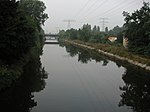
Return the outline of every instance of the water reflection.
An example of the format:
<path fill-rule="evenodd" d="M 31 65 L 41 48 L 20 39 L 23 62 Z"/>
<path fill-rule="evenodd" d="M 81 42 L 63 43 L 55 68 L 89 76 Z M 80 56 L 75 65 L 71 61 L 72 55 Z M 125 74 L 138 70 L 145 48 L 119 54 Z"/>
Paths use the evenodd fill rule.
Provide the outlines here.
<path fill-rule="evenodd" d="M 120 100 L 119 105 L 120 106 L 125 106 L 125 105 L 131 108 L 132 109 L 134 110 L 132 111 L 139 112 L 149 112 L 150 110 L 150 73 L 148 72 L 136 69 L 136 70 L 131 67 L 128 67 L 125 73 L 124 73 L 122 78 L 125 83 L 126 84 L 122 87 L 120 87 L 120 90 L 124 92 L 122 93 L 121 97 L 122 99 Z"/>
<path fill-rule="evenodd" d="M 24 67 L 24 73 L 17 83 L 16 83 L 10 88 L 4 91 L 1 91 L 0 94 L 0 107 L 3 112 L 30 112 L 30 111 L 33 107 L 37 105 L 37 103 L 34 99 L 33 91 L 34 92 L 38 92 L 44 89 L 46 84 L 45 81 L 46 77 L 47 79 L 47 74 L 44 69 L 44 68 L 41 67 L 40 59 L 33 59 L 35 58 L 31 59 L 29 63 Z"/>
<path fill-rule="evenodd" d="M 103 64 L 101 65 L 106 66 L 108 63 L 108 61 L 106 57 L 103 56 L 105 55 L 100 55 L 95 52 L 91 50 L 87 50 L 80 48 L 78 48 L 69 44 L 66 44 L 65 47 L 66 47 L 66 51 L 68 52 L 71 57 L 73 57 L 77 55 L 78 55 L 78 61 L 79 61 L 86 64 L 91 61 L 94 60 L 96 61 L 94 62 L 102 62 Z"/>
<path fill-rule="evenodd" d="M 111 60 L 115 62 L 119 69 L 121 66 L 125 68 L 125 72 L 122 76 L 122 80 L 124 81 L 124 86 L 118 87 L 122 93 L 120 96 L 121 96 L 120 102 L 119 102 L 118 106 L 121 107 L 127 106 L 129 108 L 133 111 L 136 112 L 150 112 L 150 72 L 144 70 L 138 67 L 132 65 L 126 62 L 122 61 L 109 57 L 109 60 Z M 87 63 L 90 61 L 94 60 L 97 62 L 103 62 L 103 66 L 107 66 L 108 62 L 107 58 L 92 51 L 81 49 L 83 48 L 78 48 L 74 46 L 70 45 L 66 45 L 66 50 L 69 54 L 69 55 L 73 57 L 77 55 L 78 57 L 78 61 L 82 62 L 83 63 Z"/>
<path fill-rule="evenodd" d="M 51 112 L 113 112 L 129 112 L 133 111 L 138 112 L 150 112 L 150 73 L 140 69 L 125 62 L 120 61 L 115 59 L 108 58 L 95 52 L 69 45 L 65 45 L 61 44 L 60 46 L 65 47 L 66 51 L 58 46 L 52 45 L 45 46 L 44 50 L 44 54 L 42 57 L 42 63 L 47 71 L 54 74 L 52 79 L 44 80 L 47 78 L 47 74 L 44 69 L 41 65 L 39 58 L 32 58 L 30 62 L 24 67 L 24 74 L 22 78 L 11 88 L 7 90 L 0 93 L 0 109 L 5 111 L 12 112 Z M 63 56 L 69 54 L 73 58 L 67 57 Z M 113 61 L 107 61 L 111 59 Z M 47 86 L 45 87 L 46 83 L 47 81 Z M 39 92 L 44 89 L 46 90 Z M 36 94 L 33 92 L 38 92 Z"/>

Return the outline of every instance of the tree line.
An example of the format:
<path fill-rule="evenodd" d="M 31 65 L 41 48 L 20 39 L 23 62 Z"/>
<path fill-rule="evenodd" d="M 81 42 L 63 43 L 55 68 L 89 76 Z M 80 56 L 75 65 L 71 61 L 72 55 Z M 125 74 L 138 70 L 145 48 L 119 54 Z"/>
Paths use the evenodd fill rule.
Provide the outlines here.
<path fill-rule="evenodd" d="M 48 15 L 44 13 L 45 8 L 46 9 L 45 5 L 42 1 L 34 0 L 22 0 L 18 1 L 14 0 L 4 0 L 0 1 L 0 36 L 0 62 L 3 63 L 12 63 L 19 59 L 29 52 L 31 48 L 35 47 L 42 47 L 43 35 L 43 31 L 41 27 L 44 23 L 48 17 Z"/>
<path fill-rule="evenodd" d="M 44 32 L 42 26 L 47 19 L 48 19 L 48 15 L 44 12 L 46 8 L 44 3 L 42 1 L 36 0 L 22 0 L 18 1 L 14 0 L 4 0 L 0 1 L 0 90 L 4 89 L 11 86 L 11 84 L 17 80 L 25 71 L 26 65 L 31 62 L 31 60 L 36 62 L 39 58 L 40 54 L 42 53 L 42 49 L 44 44 L 44 38 L 43 40 Z M 36 71 L 40 71 L 41 68 L 37 68 Z M 44 69 L 41 70 L 44 71 Z"/>
<path fill-rule="evenodd" d="M 105 31 L 100 31 L 100 30 L 99 26 L 95 26 L 92 28 L 91 29 L 91 25 L 87 24 L 83 25 L 83 27 L 77 30 L 72 28 L 65 31 L 66 30 L 62 30 L 59 32 L 60 38 L 60 39 L 64 39 L 79 40 L 86 42 L 101 43 L 108 44 L 112 44 L 108 39 L 108 37 L 113 36 L 117 37 L 117 41 L 114 43 L 121 45 L 123 42 L 123 38 L 128 38 L 129 43 L 128 44 L 128 50 L 135 53 L 147 56 L 150 56 L 150 16 L 150 8 L 149 3 L 145 2 L 143 2 L 143 6 L 138 10 L 134 11 L 131 15 L 130 13 L 124 11 L 123 14 L 125 22 L 123 26 L 122 27 L 116 26 L 111 30 L 107 30 L 109 29 L 106 26 Z"/>

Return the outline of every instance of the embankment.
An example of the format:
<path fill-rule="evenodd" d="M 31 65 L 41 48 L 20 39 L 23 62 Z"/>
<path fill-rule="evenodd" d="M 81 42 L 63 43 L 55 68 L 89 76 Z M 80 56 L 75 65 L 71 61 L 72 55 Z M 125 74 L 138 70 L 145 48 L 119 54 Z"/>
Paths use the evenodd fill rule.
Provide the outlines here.
<path fill-rule="evenodd" d="M 93 46 L 89 44 L 76 41 L 73 41 L 65 40 L 65 42 L 78 46 L 92 50 L 96 50 L 98 53 L 102 53 L 102 54 L 116 58 L 123 61 L 126 61 L 132 64 L 142 68 L 146 70 L 149 70 L 150 72 L 150 66 L 148 65 L 150 60 L 145 58 L 134 55 L 129 54 L 130 56 L 125 55 L 123 56 L 117 55 L 120 53 L 117 54 L 116 52 L 115 54 L 110 52 L 105 51 L 100 48 Z"/>

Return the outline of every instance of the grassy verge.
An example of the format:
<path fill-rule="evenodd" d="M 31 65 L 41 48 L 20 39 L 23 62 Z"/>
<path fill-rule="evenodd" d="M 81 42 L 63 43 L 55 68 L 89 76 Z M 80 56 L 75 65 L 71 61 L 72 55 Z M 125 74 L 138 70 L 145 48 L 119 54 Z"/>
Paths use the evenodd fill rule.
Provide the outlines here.
<path fill-rule="evenodd" d="M 99 49 L 106 52 L 116 55 L 118 55 L 118 56 L 126 58 L 140 63 L 143 64 L 148 65 L 146 66 L 150 66 L 150 57 L 148 57 L 140 55 L 135 54 L 127 51 L 124 47 L 120 46 L 115 46 L 106 44 L 96 43 L 88 43 L 77 40 L 72 41 L 71 39 L 70 43 L 71 41 L 73 42 L 86 45 L 92 47 L 97 50 L 99 50 Z"/>

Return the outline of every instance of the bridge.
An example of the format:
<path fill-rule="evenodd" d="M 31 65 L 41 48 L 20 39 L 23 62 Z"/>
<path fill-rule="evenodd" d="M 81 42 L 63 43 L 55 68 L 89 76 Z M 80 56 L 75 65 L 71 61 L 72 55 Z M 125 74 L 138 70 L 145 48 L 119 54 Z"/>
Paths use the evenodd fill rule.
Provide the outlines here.
<path fill-rule="evenodd" d="M 46 34 L 44 35 L 45 43 L 46 44 L 59 44 L 59 35 L 57 34 Z"/>

